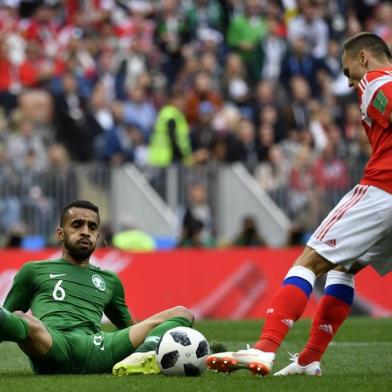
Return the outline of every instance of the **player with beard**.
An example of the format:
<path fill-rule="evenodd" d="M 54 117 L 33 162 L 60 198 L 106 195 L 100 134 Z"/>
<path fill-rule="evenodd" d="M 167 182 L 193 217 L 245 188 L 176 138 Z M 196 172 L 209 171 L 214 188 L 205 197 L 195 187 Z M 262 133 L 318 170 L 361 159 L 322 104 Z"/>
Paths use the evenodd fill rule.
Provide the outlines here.
<path fill-rule="evenodd" d="M 0 341 L 11 341 L 16 342 L 29 359 L 33 370 L 36 374 L 83 374 L 112 372 L 116 375 L 160 373 L 155 358 L 154 351 L 161 336 L 169 329 L 180 326 L 192 327 L 193 315 L 189 310 L 181 306 L 174 307 L 152 316 L 141 322 L 134 324 L 125 302 L 123 286 L 115 272 L 103 270 L 89 263 L 90 256 L 94 252 L 99 235 L 100 221 L 98 207 L 88 201 L 76 200 L 65 207 L 61 214 L 57 237 L 62 244 L 62 255 L 60 259 L 29 262 L 24 265 L 15 276 L 13 284 L 0 311 Z M 113 332 L 102 332 L 101 327 L 101 318 L 104 313 L 119 330 Z M 26 313 L 30 309 L 31 315 Z"/>

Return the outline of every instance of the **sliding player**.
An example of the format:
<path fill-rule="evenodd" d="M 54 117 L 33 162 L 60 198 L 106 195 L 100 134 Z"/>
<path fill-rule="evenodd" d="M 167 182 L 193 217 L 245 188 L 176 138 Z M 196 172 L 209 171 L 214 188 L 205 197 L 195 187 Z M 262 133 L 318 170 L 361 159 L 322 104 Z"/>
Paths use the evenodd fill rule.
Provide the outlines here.
<path fill-rule="evenodd" d="M 78 200 L 66 206 L 62 212 L 56 235 L 62 244 L 62 255 L 60 259 L 26 263 L 16 275 L 11 289 L 6 298 L 3 309 L 0 306 L 0 341 L 15 341 L 30 360 L 32 368 L 36 374 L 73 374 L 104 373 L 113 371 L 115 375 L 160 373 L 160 370 L 155 360 L 154 351 L 161 336 L 169 329 L 180 326 L 192 327 L 193 314 L 181 305 L 154 315 L 134 325 L 124 299 L 124 289 L 118 277 L 115 273 L 101 269 L 90 264 L 89 259 L 95 248 L 99 235 L 100 220 L 98 207 L 88 201 Z M 104 332 L 100 329 L 103 312 L 119 330 L 114 332 Z M 31 308 L 32 315 L 25 313 Z"/>

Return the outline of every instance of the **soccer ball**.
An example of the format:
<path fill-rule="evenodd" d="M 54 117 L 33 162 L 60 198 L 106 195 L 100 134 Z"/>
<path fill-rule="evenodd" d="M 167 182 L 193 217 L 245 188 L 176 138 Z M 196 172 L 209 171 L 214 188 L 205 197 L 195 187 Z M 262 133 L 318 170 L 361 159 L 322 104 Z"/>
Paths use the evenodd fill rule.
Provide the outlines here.
<path fill-rule="evenodd" d="M 163 374 L 170 376 L 199 376 L 206 368 L 206 358 L 210 353 L 210 348 L 207 340 L 201 333 L 194 329 L 186 327 L 176 327 L 166 332 L 161 339 L 156 350 L 157 354 L 157 360 Z"/>

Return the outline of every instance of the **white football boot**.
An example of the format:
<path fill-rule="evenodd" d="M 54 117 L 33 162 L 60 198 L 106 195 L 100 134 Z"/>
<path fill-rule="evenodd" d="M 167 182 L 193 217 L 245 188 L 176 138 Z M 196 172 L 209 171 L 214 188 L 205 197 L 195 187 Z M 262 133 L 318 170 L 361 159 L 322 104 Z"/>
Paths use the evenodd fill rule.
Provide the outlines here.
<path fill-rule="evenodd" d="M 112 371 L 113 375 L 118 376 L 132 375 L 134 374 L 138 375 L 143 374 L 145 375 L 158 374 L 160 373 L 160 369 L 156 359 L 155 351 L 150 351 L 148 352 L 136 352 L 119 362 L 114 365 Z"/>
<path fill-rule="evenodd" d="M 217 372 L 222 372 L 229 374 L 233 371 L 241 369 L 247 369 L 255 375 L 264 376 L 270 372 L 275 357 L 275 353 L 265 352 L 252 348 L 248 348 L 248 349 L 231 352 L 223 352 L 210 355 L 207 359 L 207 366 L 211 369 Z"/>
<path fill-rule="evenodd" d="M 315 361 L 305 366 L 299 365 L 298 360 L 299 354 L 293 354 L 289 353 L 292 363 L 287 366 L 274 374 L 274 376 L 279 376 L 298 375 L 319 376 L 323 375 L 320 368 L 320 362 Z"/>

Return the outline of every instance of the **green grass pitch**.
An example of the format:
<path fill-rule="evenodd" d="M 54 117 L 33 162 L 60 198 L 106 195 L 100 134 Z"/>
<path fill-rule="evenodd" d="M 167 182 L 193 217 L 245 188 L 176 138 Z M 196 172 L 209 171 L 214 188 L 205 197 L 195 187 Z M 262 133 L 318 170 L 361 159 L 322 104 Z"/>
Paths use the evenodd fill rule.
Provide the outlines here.
<path fill-rule="evenodd" d="M 0 392 L 21 391 L 25 392 L 52 391 L 58 392 L 69 391 L 103 392 L 142 391 L 176 392 L 187 391 L 295 391 L 307 392 L 314 391 L 357 391 L 392 391 L 392 319 L 351 318 L 344 324 L 324 357 L 322 364 L 323 377 L 292 376 L 279 378 L 269 376 L 263 379 L 251 376 L 247 371 L 238 371 L 228 376 L 207 371 L 202 376 L 195 378 L 151 376 L 114 377 L 110 375 L 68 376 L 33 376 L 26 358 L 13 343 L 0 343 Z M 259 321 L 200 321 L 194 326 L 210 340 L 218 340 L 226 343 L 229 349 L 244 348 L 247 343 L 252 343 L 258 337 L 260 326 Z M 310 321 L 304 320 L 296 324 L 279 351 L 273 370 L 279 369 L 288 363 L 287 351 L 294 352 L 300 350 L 307 337 Z"/>

